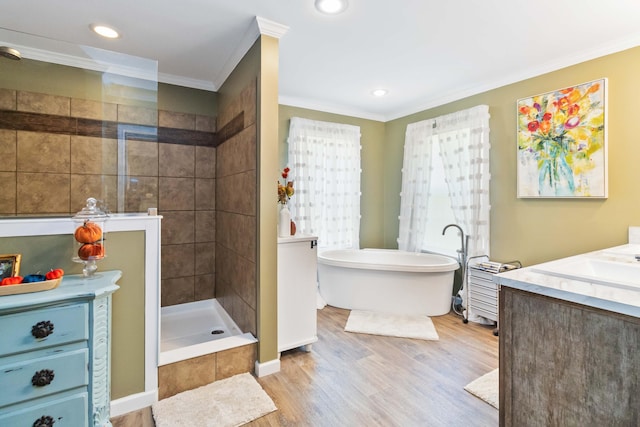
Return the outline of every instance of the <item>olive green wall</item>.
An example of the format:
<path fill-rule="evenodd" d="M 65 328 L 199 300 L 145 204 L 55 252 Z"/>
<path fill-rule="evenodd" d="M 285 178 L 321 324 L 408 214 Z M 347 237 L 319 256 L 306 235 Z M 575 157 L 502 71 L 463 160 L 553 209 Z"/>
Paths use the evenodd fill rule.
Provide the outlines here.
<path fill-rule="evenodd" d="M 405 132 L 408 124 L 486 103 L 490 110 L 491 170 L 491 257 L 498 261 L 518 260 L 527 265 L 626 243 L 628 226 L 640 224 L 640 175 L 640 170 L 635 163 L 640 157 L 640 145 L 635 133 L 634 100 L 640 89 L 640 47 L 589 61 L 489 91 L 384 123 L 282 105 L 280 109 L 279 130 L 279 163 L 286 165 L 289 121 L 292 116 L 359 125 L 362 131 L 362 194 L 361 247 L 376 247 L 397 248 L 398 220 L 400 205 L 401 173 Z M 608 127 L 609 197 L 605 199 L 517 199 L 516 194 L 516 100 L 522 98 L 597 79 L 608 77 Z"/>
<path fill-rule="evenodd" d="M 290 119 L 294 117 L 359 126 L 361 134 L 361 187 L 362 193 L 360 202 L 361 207 L 360 248 L 384 248 L 383 229 L 385 208 L 388 204 L 383 191 L 385 180 L 384 172 L 387 154 L 385 148 L 385 123 L 376 121 L 351 117 L 290 106 L 280 105 L 279 110 L 279 146 L 278 150 L 280 169 L 286 166 L 288 157 L 287 152 L 288 148 L 287 141 L 289 133 Z"/>
<path fill-rule="evenodd" d="M 386 123 L 385 169 L 384 174 L 386 204 L 385 209 L 384 243 L 388 247 L 397 247 L 397 237 L 404 135 L 407 124 L 453 112 L 481 104 L 488 104 L 490 113 L 491 169 L 491 257 L 503 261 L 516 259 L 527 265 L 626 243 L 628 226 L 640 224 L 640 168 L 637 164 L 640 159 L 640 146 L 636 127 L 635 98 L 640 92 L 640 47 L 637 47 L 502 87 Z M 602 78 L 608 78 L 608 131 L 609 199 L 576 200 L 550 199 L 517 199 L 516 194 L 516 103 L 518 99 Z"/>
<path fill-rule="evenodd" d="M 145 319 L 144 312 L 145 300 L 144 264 L 145 244 L 143 230 L 131 232 L 110 232 L 105 235 L 106 258 L 98 262 L 98 271 L 117 270 L 123 271 L 122 277 L 118 282 L 120 289 L 113 295 L 112 334 L 111 399 L 116 399 L 144 391 L 144 331 Z M 45 272 L 53 268 L 63 268 L 65 275 L 82 274 L 82 264 L 73 262 L 72 258 L 76 249 L 73 238 L 71 234 L 12 238 L 0 238 L 0 254 L 22 254 L 20 271 L 21 275 Z"/>

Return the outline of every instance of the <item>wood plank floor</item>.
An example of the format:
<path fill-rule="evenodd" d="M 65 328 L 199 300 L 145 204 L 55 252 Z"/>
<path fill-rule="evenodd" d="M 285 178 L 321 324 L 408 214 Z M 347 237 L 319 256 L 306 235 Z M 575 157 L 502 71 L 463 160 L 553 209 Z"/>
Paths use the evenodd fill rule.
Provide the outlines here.
<path fill-rule="evenodd" d="M 465 391 L 463 387 L 476 378 L 498 367 L 498 338 L 493 335 L 493 327 L 469 323 L 464 325 L 461 318 L 452 313 L 432 318 L 440 338 L 438 342 L 350 333 L 343 331 L 350 311 L 328 306 L 318 312 L 318 340 L 309 354 L 299 350 L 284 352 L 281 357 L 281 372 L 257 379 L 274 401 L 279 410 L 247 424 L 254 427 L 289 426 L 473 426 L 498 426 L 498 413 L 496 409 Z"/>
<path fill-rule="evenodd" d="M 461 318 L 452 313 L 432 318 L 440 338 L 438 342 L 350 333 L 343 331 L 350 311 L 328 306 L 318 312 L 318 340 L 309 354 L 297 349 L 281 354 L 281 372 L 257 379 L 279 409 L 246 425 L 256 427 L 292 426 L 329 427 L 391 426 L 415 427 L 494 427 L 498 425 L 498 410 L 467 392 L 462 388 L 473 380 L 498 367 L 498 338 L 493 335 L 493 327 L 471 323 L 463 324 Z M 112 419 L 114 427 L 150 427 L 154 425 L 150 408 Z"/>

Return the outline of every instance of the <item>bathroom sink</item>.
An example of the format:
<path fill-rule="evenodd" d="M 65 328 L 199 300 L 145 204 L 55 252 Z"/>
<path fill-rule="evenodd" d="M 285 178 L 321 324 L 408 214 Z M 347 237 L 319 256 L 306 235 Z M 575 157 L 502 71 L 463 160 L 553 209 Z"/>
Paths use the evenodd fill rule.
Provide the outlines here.
<path fill-rule="evenodd" d="M 602 251 L 604 254 L 615 255 L 621 255 L 636 256 L 636 255 L 640 256 L 640 244 L 628 244 L 606 249 Z"/>
<path fill-rule="evenodd" d="M 540 264 L 536 266 L 532 266 L 531 270 L 536 272 L 569 279 L 589 282 L 635 290 L 640 290 L 640 263 L 620 262 L 580 256 Z"/>

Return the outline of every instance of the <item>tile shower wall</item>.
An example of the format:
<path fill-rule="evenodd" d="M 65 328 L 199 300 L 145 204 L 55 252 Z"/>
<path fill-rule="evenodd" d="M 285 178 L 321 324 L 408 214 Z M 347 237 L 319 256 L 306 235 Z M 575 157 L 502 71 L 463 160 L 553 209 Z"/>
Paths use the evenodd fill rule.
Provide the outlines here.
<path fill-rule="evenodd" d="M 225 139 L 217 148 L 216 177 L 216 298 L 244 332 L 252 332 L 257 337 L 257 263 L 256 259 L 257 241 L 257 164 L 256 81 L 241 92 L 240 96 L 218 114 L 218 127 L 221 140 Z M 227 139 L 225 135 L 234 135 Z"/>
<path fill-rule="evenodd" d="M 4 188 L 0 195 L 0 216 L 71 215 L 80 210 L 89 196 L 103 200 L 110 211 L 117 212 L 144 212 L 149 207 L 156 207 L 164 218 L 162 224 L 162 306 L 215 297 L 215 250 L 216 232 L 215 175 L 216 171 L 215 122 L 214 117 L 174 112 L 0 88 L 0 177 Z M 119 132 L 127 128 L 128 136 L 123 148 L 126 162 L 118 164 Z"/>

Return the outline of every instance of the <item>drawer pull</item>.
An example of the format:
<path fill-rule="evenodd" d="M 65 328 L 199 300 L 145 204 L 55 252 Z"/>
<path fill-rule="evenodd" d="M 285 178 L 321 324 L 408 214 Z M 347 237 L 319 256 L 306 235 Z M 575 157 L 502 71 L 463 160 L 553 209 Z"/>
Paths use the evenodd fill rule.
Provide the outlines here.
<path fill-rule="evenodd" d="M 48 369 L 44 369 L 35 373 L 31 381 L 33 386 L 37 386 L 40 387 L 48 385 L 52 382 L 55 376 L 54 371 Z"/>
<path fill-rule="evenodd" d="M 33 423 L 33 427 L 52 427 L 55 422 L 53 418 L 50 416 L 42 416 L 42 417 L 38 419 Z"/>
<path fill-rule="evenodd" d="M 42 321 L 32 326 L 31 334 L 36 338 L 39 339 L 45 338 L 53 333 L 54 329 L 54 324 L 49 321 Z"/>

